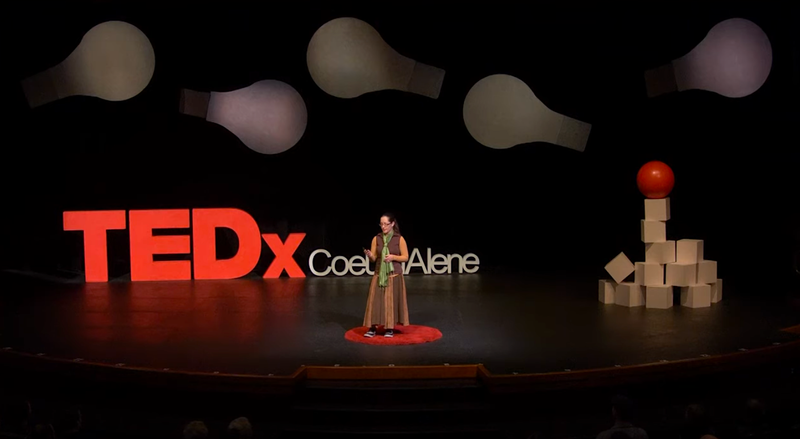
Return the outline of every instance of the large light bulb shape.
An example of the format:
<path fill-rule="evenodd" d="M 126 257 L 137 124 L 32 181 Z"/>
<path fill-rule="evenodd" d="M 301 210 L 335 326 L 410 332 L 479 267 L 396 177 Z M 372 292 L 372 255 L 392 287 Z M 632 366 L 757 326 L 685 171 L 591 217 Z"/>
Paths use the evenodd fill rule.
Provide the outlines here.
<path fill-rule="evenodd" d="M 424 64 L 402 55 L 389 46 L 372 26 L 361 20 L 349 17 L 344 17 L 329 21 L 319 28 L 311 38 L 307 52 L 307 63 L 310 75 L 316 84 L 325 92 L 338 98 L 354 98 L 370 92 L 393 89 L 417 94 L 437 99 L 441 89 L 445 71 L 439 68 Z"/>
<path fill-rule="evenodd" d="M 298 143 L 305 131 L 307 123 L 307 110 L 302 96 L 291 86 L 283 82 L 275 80 L 262 80 L 244 88 L 228 92 L 201 92 L 185 89 L 181 93 L 180 111 L 185 114 L 193 115 L 223 126 L 233 133 L 251 150 L 264 154 L 276 154 L 286 151 Z"/>
<path fill-rule="evenodd" d="M 754 93 L 767 81 L 772 65 L 772 48 L 768 37 L 760 27 L 751 21 L 739 17 L 723 21 L 712 27 L 705 38 L 689 53 L 660 67 L 647 71 L 645 75 L 648 97 L 654 97 L 666 93 L 695 89 L 710 91 L 731 98 L 740 98 Z"/>
<path fill-rule="evenodd" d="M 134 97 L 146 88 L 152 78 L 155 68 L 155 56 L 153 48 L 147 36 L 135 26 L 122 21 L 107 21 L 92 27 L 83 37 L 77 48 L 63 61 L 57 65 L 23 80 L 22 87 L 31 109 L 64 98 L 78 95 L 95 97 L 109 101 L 123 101 Z"/>
<path fill-rule="evenodd" d="M 474 139 L 485 146 L 497 149 L 506 149 L 517 145 L 534 142 L 546 142 L 583 152 L 589 136 L 591 125 L 552 111 L 541 102 L 524 82 L 516 77 L 504 74 L 494 74 L 486 77 L 477 82 L 469 91 L 463 104 L 463 117 L 467 129 Z"/>

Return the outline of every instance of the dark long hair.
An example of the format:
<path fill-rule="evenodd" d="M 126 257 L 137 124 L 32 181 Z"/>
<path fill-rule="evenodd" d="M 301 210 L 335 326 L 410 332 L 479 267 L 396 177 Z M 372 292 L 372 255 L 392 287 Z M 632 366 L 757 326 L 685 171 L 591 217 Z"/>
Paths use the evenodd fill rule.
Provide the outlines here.
<path fill-rule="evenodd" d="M 387 212 L 382 215 L 382 217 L 387 217 L 389 220 L 389 222 L 394 223 L 393 230 L 394 234 L 400 234 L 400 230 L 399 225 L 394 214 Z"/>

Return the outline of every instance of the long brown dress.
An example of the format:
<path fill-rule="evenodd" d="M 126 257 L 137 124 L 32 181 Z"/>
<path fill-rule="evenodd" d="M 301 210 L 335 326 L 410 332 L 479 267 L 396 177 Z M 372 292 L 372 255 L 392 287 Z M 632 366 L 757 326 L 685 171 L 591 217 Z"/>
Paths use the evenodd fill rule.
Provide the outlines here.
<path fill-rule="evenodd" d="M 409 325 L 409 318 L 406 289 L 402 269 L 402 262 L 392 261 L 394 272 L 390 273 L 386 287 L 379 287 L 379 273 L 382 265 L 380 256 L 384 246 L 382 232 L 376 236 L 376 251 L 372 254 L 376 255 L 375 271 L 370 284 L 368 297 L 363 325 L 367 327 L 374 325 L 378 326 L 382 325 L 387 329 L 394 329 L 396 324 Z M 400 244 L 401 235 L 395 231 L 388 245 L 390 254 L 401 255 Z"/>

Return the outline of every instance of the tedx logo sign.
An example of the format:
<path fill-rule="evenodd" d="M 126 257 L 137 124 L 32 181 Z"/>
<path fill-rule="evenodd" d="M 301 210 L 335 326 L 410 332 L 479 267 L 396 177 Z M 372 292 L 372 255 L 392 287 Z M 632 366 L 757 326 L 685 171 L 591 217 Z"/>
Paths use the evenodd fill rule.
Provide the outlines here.
<path fill-rule="evenodd" d="M 107 231 L 129 229 L 131 281 L 152 281 L 206 279 L 231 279 L 245 276 L 255 268 L 261 255 L 263 239 L 276 257 L 264 274 L 263 278 L 277 278 L 285 270 L 290 277 L 305 277 L 304 273 L 292 256 L 306 235 L 302 233 L 291 233 L 283 243 L 277 234 L 261 234 L 256 221 L 247 213 L 239 209 L 225 208 L 205 208 L 197 209 L 124 210 L 82 211 L 64 211 L 63 216 L 63 227 L 65 231 L 83 231 L 85 277 L 87 282 L 108 282 L 108 264 Z M 216 259 L 216 228 L 227 228 L 236 233 L 239 243 L 238 252 L 232 258 Z M 176 254 L 191 255 L 191 260 L 165 261 L 155 261 L 153 255 Z M 190 229 L 192 235 L 153 235 L 155 229 Z"/>

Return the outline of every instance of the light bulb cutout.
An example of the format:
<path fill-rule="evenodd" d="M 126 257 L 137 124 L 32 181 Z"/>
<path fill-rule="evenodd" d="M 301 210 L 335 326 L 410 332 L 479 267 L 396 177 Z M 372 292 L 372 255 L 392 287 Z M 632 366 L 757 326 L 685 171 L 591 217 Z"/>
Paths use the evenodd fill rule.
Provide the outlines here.
<path fill-rule="evenodd" d="M 502 74 L 494 74 L 486 77 L 475 83 L 466 96 L 463 107 L 463 117 L 467 129 L 474 139 L 483 145 L 494 149 L 506 149 L 517 145 L 534 142 L 545 142 L 584 152 L 592 125 L 552 111 L 539 100 L 525 82 L 513 76 Z"/>
<path fill-rule="evenodd" d="M 705 38 L 687 54 L 655 69 L 647 71 L 645 75 L 648 96 L 653 97 L 672 92 L 696 89 L 710 91 L 729 98 L 738 98 L 747 96 L 755 92 L 767 81 L 772 65 L 772 49 L 768 36 L 758 25 L 746 19 L 734 18 L 723 21 L 712 27 Z"/>
<path fill-rule="evenodd" d="M 291 86 L 283 82 L 275 80 L 262 80 L 242 89 L 226 92 L 201 92 L 185 89 L 181 90 L 180 113 L 196 116 L 225 127 L 236 136 L 250 149 L 262 154 L 277 154 L 285 151 L 297 144 L 304 134 L 307 123 L 307 110 L 302 96 Z"/>
<path fill-rule="evenodd" d="M 144 90 L 151 80 L 155 69 L 155 56 L 153 48 L 147 36 L 135 26 L 123 21 L 107 21 L 92 27 L 83 37 L 80 43 L 66 59 L 57 65 L 23 80 L 22 87 L 30 107 L 34 108 L 61 99 L 72 96 L 88 96 L 110 101 L 123 101 L 134 97 Z"/>
<path fill-rule="evenodd" d="M 385 90 L 399 90 L 438 99 L 445 73 L 443 69 L 421 63 L 400 54 L 387 44 L 375 28 L 360 19 L 345 17 L 329 21 L 319 28 L 311 38 L 307 52 L 307 63 L 310 75 L 316 84 L 325 92 L 338 98 L 354 98 L 367 93 Z"/>

